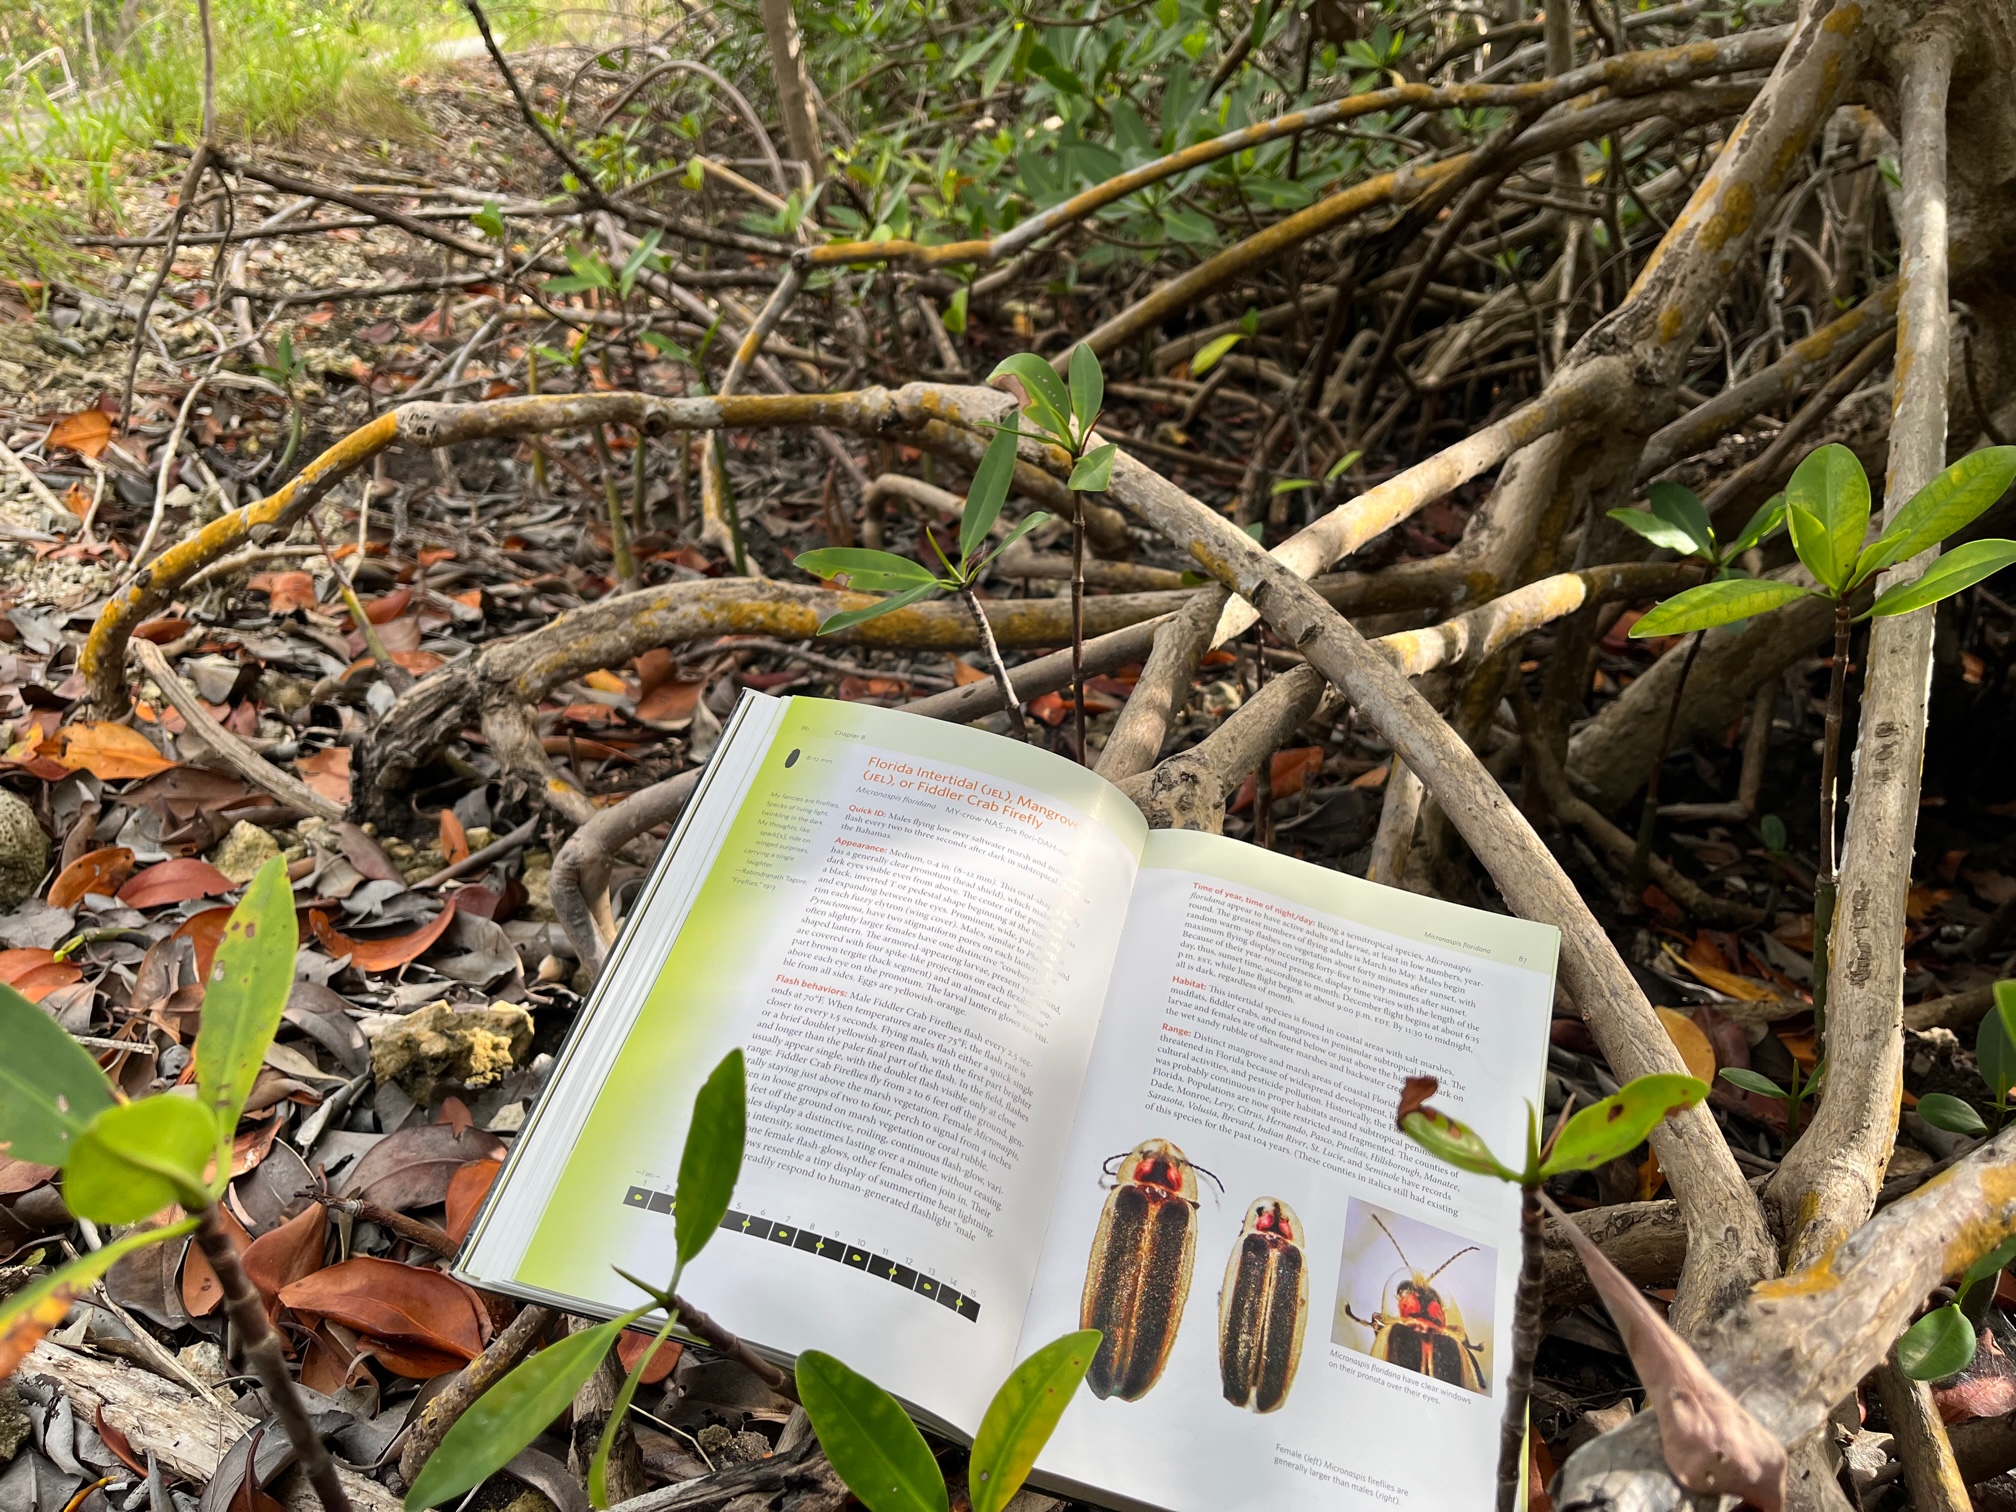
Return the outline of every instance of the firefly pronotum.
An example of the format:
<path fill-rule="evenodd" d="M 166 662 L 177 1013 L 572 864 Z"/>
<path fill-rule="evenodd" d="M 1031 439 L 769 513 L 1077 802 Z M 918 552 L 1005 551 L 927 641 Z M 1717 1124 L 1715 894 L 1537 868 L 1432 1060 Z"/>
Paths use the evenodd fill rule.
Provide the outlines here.
<path fill-rule="evenodd" d="M 1085 1378 L 1095 1397 L 1136 1400 L 1154 1386 L 1166 1364 L 1186 1303 L 1193 1273 L 1200 1174 L 1207 1175 L 1170 1142 L 1151 1138 L 1106 1167 L 1116 1180 L 1104 1207 L 1090 1256 L 1081 1306 L 1081 1327 L 1099 1329 L 1104 1336 Z"/>
<path fill-rule="evenodd" d="M 1278 1409 L 1286 1401 L 1299 1362 L 1308 1308 L 1308 1283 L 1300 1219 L 1284 1201 L 1263 1197 L 1249 1206 L 1241 1235 L 1230 1256 L 1220 1297 L 1219 1356 L 1224 1396 L 1228 1402 L 1264 1413 Z"/>
<path fill-rule="evenodd" d="M 1359 1317 L 1346 1302 L 1345 1316 L 1374 1332 L 1371 1357 L 1482 1394 L 1489 1394 L 1482 1367 L 1482 1346 L 1469 1340 L 1459 1308 L 1436 1291 L 1432 1283 L 1456 1260 L 1480 1247 L 1467 1245 L 1425 1275 L 1413 1265 L 1381 1218 L 1371 1215 L 1402 1260 L 1404 1272 L 1390 1282 L 1380 1310 L 1369 1319 Z"/>

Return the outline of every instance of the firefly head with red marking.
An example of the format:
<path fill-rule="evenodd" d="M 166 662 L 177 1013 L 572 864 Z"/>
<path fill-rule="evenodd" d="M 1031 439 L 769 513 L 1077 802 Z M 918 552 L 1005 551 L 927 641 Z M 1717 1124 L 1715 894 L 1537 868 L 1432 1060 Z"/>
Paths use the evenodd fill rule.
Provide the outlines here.
<path fill-rule="evenodd" d="M 1188 1159 L 1180 1148 L 1165 1139 L 1153 1138 L 1144 1141 L 1126 1154 L 1107 1162 L 1107 1173 L 1114 1178 L 1116 1186 L 1136 1186 L 1152 1199 L 1179 1199 L 1194 1207 L 1199 1205 L 1201 1194 L 1199 1175 L 1209 1176 L 1215 1183 L 1218 1179 Z"/>

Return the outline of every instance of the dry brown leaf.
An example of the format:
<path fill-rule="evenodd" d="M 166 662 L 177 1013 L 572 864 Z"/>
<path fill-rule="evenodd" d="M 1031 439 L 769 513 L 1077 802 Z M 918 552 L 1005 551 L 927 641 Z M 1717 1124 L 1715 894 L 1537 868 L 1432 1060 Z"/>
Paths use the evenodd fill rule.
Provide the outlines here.
<path fill-rule="evenodd" d="M 1543 1193 L 1540 1199 L 1571 1242 L 1618 1329 L 1659 1422 L 1661 1446 L 1669 1468 L 1681 1487 L 1698 1494 L 1739 1496 L 1766 1512 L 1782 1512 L 1788 1463 L 1784 1446 L 1735 1398 L 1595 1243 Z"/>
<path fill-rule="evenodd" d="M 500 1160 L 506 1151 L 496 1136 L 472 1128 L 459 1132 L 450 1124 L 411 1125 L 382 1139 L 364 1155 L 347 1181 L 344 1194 L 400 1211 L 434 1206 L 447 1201 L 455 1176 L 470 1163 Z"/>
<path fill-rule="evenodd" d="M 674 723 L 691 717 L 703 687 L 701 682 L 668 681 L 649 686 L 637 704 L 637 716 L 643 720 L 664 723 Z"/>
<path fill-rule="evenodd" d="M 458 1244 L 466 1239 L 469 1230 L 502 1167 L 502 1160 L 472 1161 L 455 1171 L 451 1177 L 445 1197 L 446 1211 L 446 1231 Z"/>
<path fill-rule="evenodd" d="M 349 955 L 356 969 L 375 972 L 390 972 L 413 961 L 441 937 L 451 921 L 456 905 L 451 896 L 433 920 L 408 934 L 385 938 L 362 940 L 351 938 L 336 930 L 321 910 L 311 910 L 309 917 L 311 930 L 324 949 L 333 956 Z"/>
<path fill-rule="evenodd" d="M 277 1304 L 280 1291 L 322 1268 L 327 1225 L 327 1210 L 318 1203 L 312 1203 L 299 1214 L 256 1238 L 244 1252 L 242 1262 L 248 1278 L 270 1304 Z"/>
<path fill-rule="evenodd" d="M 186 919 L 174 932 L 174 936 L 189 938 L 194 948 L 198 983 L 208 981 L 216 953 L 233 910 L 227 907 L 217 907 L 200 912 Z"/>
<path fill-rule="evenodd" d="M 474 1292 L 441 1272 L 369 1257 L 356 1257 L 295 1281 L 280 1291 L 282 1305 L 306 1317 L 326 1318 L 374 1339 L 451 1356 L 464 1363 L 483 1351 L 486 1318 Z"/>
<path fill-rule="evenodd" d="M 85 770 L 104 781 L 151 777 L 177 764 L 165 757 L 142 733 L 129 727 L 107 722 L 88 722 L 64 726 L 43 753 L 68 770 Z"/>
<path fill-rule="evenodd" d="M 1767 984 L 1713 966 L 1698 964 L 1668 944 L 1663 947 L 1671 959 L 1704 984 L 1729 997 L 1742 1001 L 1766 1001 L 1778 996 Z"/>
<path fill-rule="evenodd" d="M 656 1385 L 672 1373 L 683 1353 L 683 1345 L 677 1340 L 668 1340 L 659 1345 L 640 1377 L 640 1385 Z M 651 1342 L 651 1336 L 634 1330 L 625 1330 L 618 1336 L 617 1353 L 620 1365 L 626 1373 L 631 1372 L 644 1357 Z"/>
<path fill-rule="evenodd" d="M 30 1002 L 38 1003 L 58 989 L 76 984 L 83 979 L 82 969 L 70 961 L 56 962 L 53 950 L 45 948 L 11 948 L 0 951 L 0 982 L 13 988 Z"/>
<path fill-rule="evenodd" d="M 215 1311 L 223 1302 L 222 1284 L 199 1245 L 191 1244 L 186 1251 L 181 1278 L 181 1295 L 184 1308 L 193 1317 L 204 1317 Z M 241 1259 L 252 1242 L 251 1237 L 226 1204 L 218 1204 L 218 1214 Z"/>
<path fill-rule="evenodd" d="M 103 453 L 112 438 L 111 417 L 95 406 L 65 416 L 53 425 L 46 442 L 50 447 L 69 450 L 94 460 Z"/>
<path fill-rule="evenodd" d="M 1712 1086 L 1716 1079 L 1717 1064 L 1714 1049 L 1707 1036 L 1689 1016 L 1674 1009 L 1662 1006 L 1656 1009 L 1658 1017 L 1686 1066 L 1688 1074 Z"/>
<path fill-rule="evenodd" d="M 134 908 L 149 908 L 227 894 L 239 886 L 209 863 L 192 856 L 162 862 L 139 871 L 117 891 L 119 902 Z"/>
<path fill-rule="evenodd" d="M 303 570 L 258 574 L 249 579 L 248 587 L 268 596 L 270 613 L 277 615 L 315 608 L 318 602 L 312 576 Z"/>
<path fill-rule="evenodd" d="M 451 865 L 456 864 L 467 858 L 471 851 L 464 826 L 451 808 L 444 807 L 439 814 L 439 845 L 446 861 Z"/>
<path fill-rule="evenodd" d="M 113 898 L 134 871 L 134 853 L 128 848 L 114 846 L 88 852 L 63 869 L 51 884 L 48 895 L 48 903 L 55 908 L 72 908 L 90 894 Z"/>
<path fill-rule="evenodd" d="M 317 752 L 297 757 L 294 762 L 295 770 L 310 789 L 335 802 L 346 805 L 350 802 L 350 773 L 351 751 L 347 746 L 333 745 Z"/>

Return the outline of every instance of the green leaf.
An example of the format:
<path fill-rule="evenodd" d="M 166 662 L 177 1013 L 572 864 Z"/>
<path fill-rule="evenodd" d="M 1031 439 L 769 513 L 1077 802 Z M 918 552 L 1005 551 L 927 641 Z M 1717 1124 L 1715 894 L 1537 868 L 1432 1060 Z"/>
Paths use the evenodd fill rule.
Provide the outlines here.
<path fill-rule="evenodd" d="M 969 288 L 961 287 L 954 292 L 942 317 L 942 323 L 948 333 L 955 336 L 964 334 L 968 326 Z"/>
<path fill-rule="evenodd" d="M 1985 539 L 1969 542 L 1934 560 L 1917 580 L 1892 587 L 1880 594 L 1869 612 L 1871 617 L 1884 617 L 1907 613 L 1938 603 L 1995 574 L 2016 561 L 2016 540 Z"/>
<path fill-rule="evenodd" d="M 1958 1134 L 1979 1136 L 1987 1133 L 1987 1126 L 1978 1113 L 1972 1106 L 1956 1096 L 1943 1093 L 1929 1093 L 1920 1098 L 1915 1110 L 1926 1123 L 1944 1131 Z"/>
<path fill-rule="evenodd" d="M 823 580 L 842 579 L 854 591 L 883 592 L 906 590 L 937 581 L 935 574 L 914 560 L 886 551 L 852 547 L 829 547 L 802 553 L 794 559 L 794 565 Z"/>
<path fill-rule="evenodd" d="M 1760 837 L 1767 851 L 1774 854 L 1784 853 L 1789 843 L 1789 836 L 1786 825 L 1781 817 L 1774 813 L 1764 815 L 1759 824 Z"/>
<path fill-rule="evenodd" d="M 1968 525 L 1995 503 L 2016 479 L 2016 446 L 1999 446 L 1975 451 L 1946 468 L 1900 508 L 1884 533 L 1861 554 L 1856 571 L 1857 582 L 1932 547 Z"/>
<path fill-rule="evenodd" d="M 1316 480 L 1305 478 L 1283 478 L 1275 481 L 1270 487 L 1270 496 L 1278 497 L 1318 486 Z"/>
<path fill-rule="evenodd" d="M 1013 480 L 1016 449 L 1014 436 L 1006 431 L 997 431 L 977 467 L 968 490 L 961 519 L 960 546 L 962 558 L 969 559 L 984 545 L 1007 497 Z"/>
<path fill-rule="evenodd" d="M 1087 1370 L 1103 1336 L 1098 1329 L 1087 1329 L 1064 1335 L 1036 1351 L 1010 1374 L 992 1398 L 974 1441 L 967 1471 L 973 1512 L 1001 1512 L 1023 1484 Z"/>
<path fill-rule="evenodd" d="M 1325 473 L 1324 482 L 1334 482 L 1339 478 L 1363 455 L 1362 450 L 1352 450 L 1339 457 Z"/>
<path fill-rule="evenodd" d="M 640 272 L 649 264 L 656 254 L 664 233 L 662 228 L 654 227 L 641 238 L 638 245 L 626 260 L 618 276 L 617 283 L 619 292 L 626 296 L 630 293 Z"/>
<path fill-rule="evenodd" d="M 569 1335 L 535 1354 L 482 1395 L 460 1417 L 422 1467 L 404 1502 L 406 1512 L 415 1512 L 456 1499 L 498 1471 L 563 1413 L 592 1375 L 626 1326 L 638 1320 L 648 1308 L 640 1308 L 602 1325 Z"/>
<path fill-rule="evenodd" d="M 856 625 L 909 606 L 937 590 L 941 585 L 935 579 L 862 608 L 838 612 L 821 623 L 817 633 L 823 635 Z"/>
<path fill-rule="evenodd" d="M 1977 1068 L 1998 1102 L 2006 1099 L 2012 1086 L 2016 1086 L 2016 980 L 2005 980 L 1994 984 L 1995 1008 L 1982 1019 L 1977 1033 L 1976 1052 Z"/>
<path fill-rule="evenodd" d="M 1700 499 L 1690 490 L 1676 483 L 1664 481 L 1652 484 L 1648 490 L 1648 501 L 1653 514 L 1682 530 L 1693 543 L 1689 554 L 1712 558 L 1715 554 L 1716 543 L 1711 520 Z"/>
<path fill-rule="evenodd" d="M 1976 1259 L 1961 1276 L 1962 1291 L 1994 1276 L 2016 1259 L 2016 1234 L 2012 1234 L 1999 1245 Z"/>
<path fill-rule="evenodd" d="M 611 1505 L 607 1481 L 608 1462 L 614 1449 L 617 1433 L 625 1422 L 646 1369 L 676 1324 L 676 1315 L 668 1315 L 633 1368 L 627 1373 L 611 1406 L 595 1451 L 591 1459 L 587 1487 L 592 1506 L 605 1512 Z M 733 1054 L 739 1058 L 740 1050 Z"/>
<path fill-rule="evenodd" d="M 275 855 L 260 868 L 227 922 L 205 992 L 194 1058 L 199 1095 L 216 1116 L 218 1127 L 227 1138 L 232 1132 L 278 1028 L 292 986 L 299 936 L 285 860 Z"/>
<path fill-rule="evenodd" d="M 1799 557 L 1816 579 L 1838 593 L 1849 585 L 1870 517 L 1870 485 L 1859 460 L 1846 446 L 1834 443 L 1816 449 L 1799 464 L 1787 486 L 1788 518 Z"/>
<path fill-rule="evenodd" d="M 192 1216 L 158 1228 L 134 1229 L 94 1250 L 90 1251 L 12 1293 L 0 1305 L 0 1355 L 6 1354 L 9 1335 L 45 1301 L 60 1292 L 66 1298 L 78 1295 L 108 1272 L 118 1261 L 139 1250 L 188 1235 L 196 1229 L 199 1220 Z"/>
<path fill-rule="evenodd" d="M 738 1047 L 722 1059 L 697 1094 L 678 1173 L 674 1202 L 675 1234 L 679 1264 L 684 1267 L 704 1248 L 726 1214 L 742 1162 L 746 1129 L 746 1093 L 744 1055 Z"/>
<path fill-rule="evenodd" d="M 63 1197 L 71 1212 L 99 1223 L 137 1223 L 174 1204 L 196 1209 L 210 1200 L 204 1174 L 216 1151 L 220 1126 L 210 1109 L 193 1098 L 167 1093 L 104 1109 L 78 1139 L 64 1166 Z"/>
<path fill-rule="evenodd" d="M 1710 1085 L 1688 1075 L 1661 1074 L 1635 1078 L 1616 1093 L 1577 1112 L 1562 1129 L 1542 1170 L 1543 1177 L 1589 1170 L 1630 1152 L 1670 1115 L 1695 1106 L 1709 1095 Z"/>
<path fill-rule="evenodd" d="M 1105 492 L 1109 486 L 1115 459 L 1118 452 L 1118 444 L 1108 442 L 1092 450 L 1077 461 L 1068 480 L 1068 487 L 1081 492 Z"/>
<path fill-rule="evenodd" d="M 52 1017 L 9 986 L 0 986 L 0 1101 L 0 1143 L 13 1158 L 45 1165 L 62 1165 L 92 1119 L 117 1101 L 111 1084 L 93 1059 Z"/>
<path fill-rule="evenodd" d="M 470 219 L 471 226 L 490 239 L 502 241 L 506 233 L 506 226 L 495 198 L 486 200 L 481 210 Z"/>
<path fill-rule="evenodd" d="M 1030 532 L 1050 522 L 1054 517 L 1046 512 L 1036 511 L 1015 526 L 995 545 L 993 549 L 974 566 L 975 572 L 997 558 L 1010 546 Z"/>
<path fill-rule="evenodd" d="M 1500 1163 L 1481 1138 L 1467 1126 L 1432 1108 L 1409 1111 L 1400 1121 L 1402 1131 L 1430 1154 L 1458 1168 L 1516 1183 L 1520 1182 L 1521 1176 Z"/>
<path fill-rule="evenodd" d="M 1783 1099 L 1790 1094 L 1768 1077 L 1745 1068 L 1721 1068 L 1718 1074 L 1720 1078 L 1746 1091 L 1764 1096 Z"/>
<path fill-rule="evenodd" d="M 1696 544 L 1686 530 L 1670 521 L 1647 510 L 1618 508 L 1607 511 L 1610 519 L 1632 530 L 1656 546 L 1674 551 L 1684 556 L 1692 556 L 1696 550 Z"/>
<path fill-rule="evenodd" d="M 1033 353 L 1017 353 L 1003 360 L 989 376 L 990 384 L 1003 376 L 1012 376 L 1020 382 L 1030 401 L 1028 413 L 1031 419 L 1052 437 L 1068 448 L 1071 442 L 1069 421 L 1070 399 L 1063 382 L 1047 362 Z"/>
<path fill-rule="evenodd" d="M 1977 1345 L 1976 1331 L 1956 1305 L 1948 1304 L 1929 1313 L 1914 1324 L 1899 1338 L 1895 1347 L 1898 1366 L 1907 1377 L 1921 1381 L 1937 1381 L 1956 1374 L 1972 1363 Z"/>
<path fill-rule="evenodd" d="M 1073 349 L 1068 366 L 1068 380 L 1071 409 L 1081 437 L 1092 429 L 1103 408 L 1104 380 L 1100 364 L 1096 355 L 1088 345 L 1080 343 Z"/>
<path fill-rule="evenodd" d="M 1207 343 L 1191 356 L 1190 371 L 1192 377 L 1202 377 L 1238 344 L 1245 339 L 1245 333 L 1234 331 L 1215 338 Z"/>
<path fill-rule="evenodd" d="M 1725 625 L 1771 611 L 1810 594 L 1811 590 L 1778 580 L 1738 578 L 1703 583 L 1666 600 L 1634 623 L 1628 634 L 1633 638 L 1686 633 Z"/>
<path fill-rule="evenodd" d="M 1725 553 L 1725 559 L 1732 559 L 1767 540 L 1784 526 L 1786 513 L 1786 496 L 1781 493 L 1773 496 L 1753 514 Z"/>
<path fill-rule="evenodd" d="M 871 1512 L 948 1512 L 949 1499 L 942 1474 L 920 1432 L 899 1404 L 885 1390 L 830 1355 L 816 1350 L 800 1354 L 795 1371 L 799 1393 L 820 1443 L 843 1482 Z"/>

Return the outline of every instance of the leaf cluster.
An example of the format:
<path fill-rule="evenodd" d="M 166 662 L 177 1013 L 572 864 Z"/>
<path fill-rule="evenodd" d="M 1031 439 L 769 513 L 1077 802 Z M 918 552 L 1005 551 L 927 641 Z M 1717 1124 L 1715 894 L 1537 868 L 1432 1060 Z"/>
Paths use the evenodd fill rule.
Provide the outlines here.
<path fill-rule="evenodd" d="M 2016 446 L 1983 448 L 1952 464 L 1908 500 L 1880 536 L 1865 545 L 1871 514 L 1871 487 L 1859 460 L 1847 447 L 1831 443 L 1810 453 L 1795 471 L 1783 496 L 1760 512 L 1759 520 L 1778 507 L 1798 558 L 1819 586 L 1814 589 L 1783 581 L 1720 578 L 1675 595 L 1638 620 L 1629 631 L 1633 637 L 1680 634 L 1734 623 L 1814 595 L 1842 605 L 1877 574 L 1935 547 L 1986 512 L 2016 479 Z M 1886 617 L 1925 609 L 2016 562 L 2016 540 L 1984 539 L 1968 543 L 1934 560 L 1917 579 L 1885 588 L 1862 617 Z M 1662 516 L 1676 540 L 1684 538 L 1714 559 L 1712 528 L 1705 537 Z M 1651 539 L 1651 526 L 1633 525 Z"/>
<path fill-rule="evenodd" d="M 1505 1166 L 1475 1131 L 1426 1102 L 1437 1090 L 1433 1078 L 1409 1078 L 1397 1115 L 1398 1128 L 1416 1143 L 1446 1164 L 1532 1189 L 1554 1176 L 1593 1169 L 1634 1150 L 1666 1117 L 1694 1106 L 1707 1097 L 1710 1087 L 1692 1076 L 1661 1074 L 1635 1078 L 1614 1094 L 1588 1106 L 1561 1123 L 1544 1147 L 1539 1139 L 1537 1119 L 1529 1105 L 1527 1150 L 1522 1170 Z"/>

